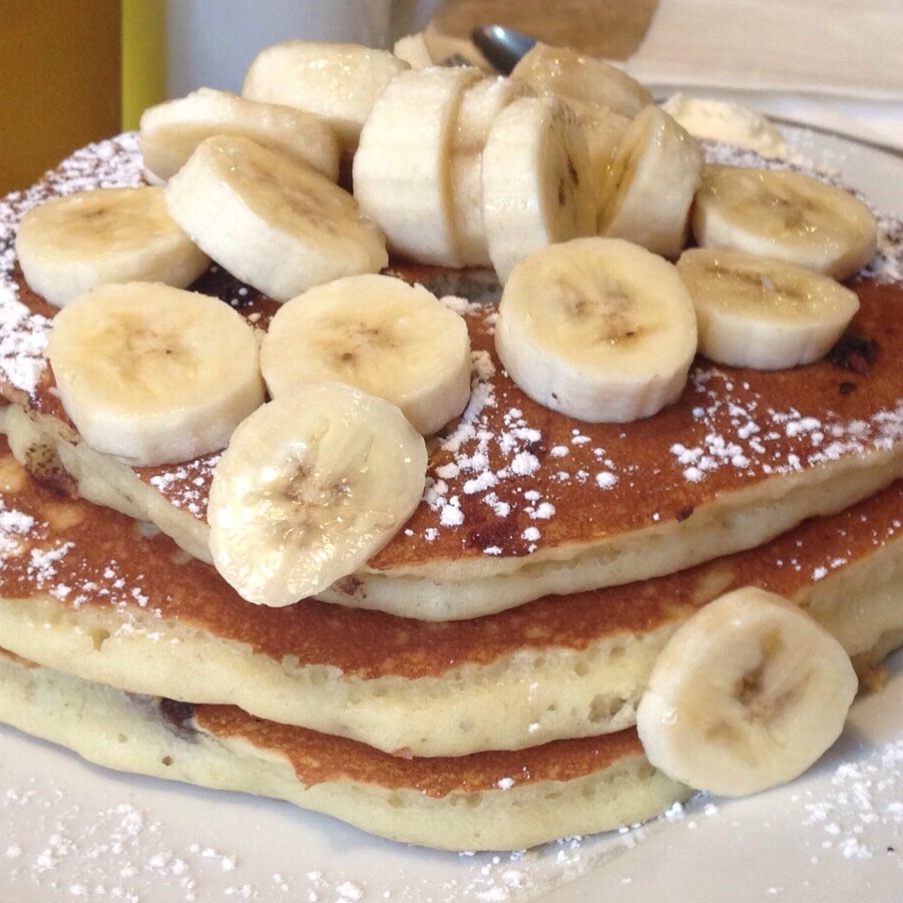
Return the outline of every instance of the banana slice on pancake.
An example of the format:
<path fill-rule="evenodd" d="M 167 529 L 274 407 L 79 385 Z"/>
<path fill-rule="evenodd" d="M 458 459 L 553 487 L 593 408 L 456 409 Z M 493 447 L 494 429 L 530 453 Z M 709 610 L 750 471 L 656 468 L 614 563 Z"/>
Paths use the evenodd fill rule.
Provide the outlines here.
<path fill-rule="evenodd" d="M 25 279 L 30 288 L 53 305 L 62 307 L 81 294 L 100 285 L 133 281 L 161 282 L 181 288 L 188 286 L 208 268 L 209 260 L 168 213 L 162 188 L 144 186 L 131 188 L 93 188 L 54 198 L 28 210 L 22 219 L 17 234 L 15 247 Z"/>
<path fill-rule="evenodd" d="M 170 100 L 146 109 L 140 119 L 139 144 L 148 177 L 160 183 L 166 182 L 182 167 L 196 147 L 206 138 L 221 134 L 243 135 L 265 146 L 270 146 L 296 157 L 333 181 L 339 178 L 339 147 L 334 131 L 324 120 L 310 113 L 283 105 L 253 101 L 230 92 L 203 87 L 183 97 Z"/>
<path fill-rule="evenodd" d="M 388 263 L 384 236 L 377 226 L 362 215 L 351 195 L 315 170 L 280 151 L 264 147 L 243 136 L 216 136 L 204 140 L 165 188 L 166 205 L 173 219 L 218 263 L 231 274 L 278 301 L 285 301 L 314 285 L 347 275 L 378 271 Z"/>
<path fill-rule="evenodd" d="M 551 246 L 533 254 L 515 266 L 502 294 L 495 333 L 496 350 L 509 375 L 529 397 L 551 409 L 588 422 L 625 422 L 651 416 L 681 395 L 697 345 L 696 318 L 692 300 L 674 264 L 624 240 L 591 237 Z"/>
<path fill-rule="evenodd" d="M 53 319 L 46 350 L 64 409 L 89 447 L 141 467 L 190 460 L 224 448 L 235 426 L 264 401 L 264 385 L 259 369 L 258 340 L 254 331 L 238 313 L 217 298 L 159 284 L 133 283 L 98 287 L 65 307 Z"/>
<path fill-rule="evenodd" d="M 488 135 L 482 156 L 482 216 L 487 239 L 489 257 L 500 281 L 505 282 L 515 264 L 533 251 L 555 243 L 593 234 L 595 224 L 595 205 L 587 141 L 572 111 L 563 101 L 551 96 L 518 98 L 498 113 Z"/>
<path fill-rule="evenodd" d="M 455 267 L 459 262 L 452 210 L 451 158 L 458 111 L 463 92 L 482 78 L 483 74 L 474 67 L 432 67 L 404 72 L 394 78 L 376 102 L 361 132 L 359 146 L 353 162 L 354 195 L 364 213 L 378 223 L 386 235 L 389 248 L 395 255 L 418 262 Z"/>
<path fill-rule="evenodd" d="M 779 595 L 754 587 L 743 587 L 709 603 L 678 628 L 656 660 L 638 710 L 638 731 L 649 761 L 666 774 L 693 787 L 726 796 L 749 795 L 790 781 L 816 762 L 839 737 L 859 684 L 849 657 L 839 642 L 808 614 Z"/>
<path fill-rule="evenodd" d="M 830 277 L 778 260 L 736 251 L 694 248 L 684 251 L 677 263 L 678 270 L 689 290 L 696 308 L 700 352 L 712 360 L 723 364 L 764 369 L 784 369 L 813 362 L 823 357 L 838 340 L 859 308 L 858 295 Z"/>
<path fill-rule="evenodd" d="M 427 458 L 425 442 L 394 404 L 339 382 L 321 382 L 300 387 L 267 403 L 242 422 L 216 465 L 209 494 L 208 515 L 211 555 L 220 574 L 249 602 L 280 608 L 320 592 L 340 577 L 351 574 L 395 535 L 419 503 L 424 489 Z"/>
<path fill-rule="evenodd" d="M 846 190 L 808 175 L 788 170 L 771 170 L 708 163 L 704 168 L 701 186 L 696 196 L 692 217 L 692 230 L 697 244 L 703 247 L 729 248 L 781 259 L 844 280 L 866 265 L 876 251 L 877 221 L 868 206 Z"/>
<path fill-rule="evenodd" d="M 321 117 L 333 128 L 339 140 L 342 155 L 350 160 L 356 150 L 361 130 L 376 100 L 394 77 L 409 68 L 408 64 L 388 51 L 351 43 L 321 42 L 294 38 L 263 48 L 248 66 L 242 86 L 242 95 L 252 100 L 285 105 L 303 110 Z"/>
<path fill-rule="evenodd" d="M 703 155 L 699 142 L 658 107 L 649 105 L 636 115 L 627 127 L 599 190 L 598 234 L 627 239 L 665 257 L 676 259 L 686 243 L 691 206 L 701 181 Z"/>
<path fill-rule="evenodd" d="M 312 289 L 283 305 L 272 319 L 261 345 L 261 368 L 271 396 L 276 398 L 308 383 L 331 380 L 348 383 L 397 405 L 421 435 L 430 435 L 462 413 L 470 397 L 471 379 L 470 343 L 465 321 L 425 288 L 390 276 L 369 274 L 344 278 Z"/>

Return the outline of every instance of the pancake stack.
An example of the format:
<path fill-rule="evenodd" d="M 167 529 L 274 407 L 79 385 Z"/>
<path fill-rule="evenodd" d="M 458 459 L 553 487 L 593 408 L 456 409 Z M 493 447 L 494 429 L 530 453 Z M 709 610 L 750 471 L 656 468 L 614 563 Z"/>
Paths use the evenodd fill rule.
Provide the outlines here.
<path fill-rule="evenodd" d="M 43 351 L 56 309 L 27 283 L 13 249 L 18 222 L 27 209 L 77 189 L 141 185 L 146 177 L 135 135 L 127 134 L 80 150 L 28 192 L 8 197 L 0 209 L 3 279 L 0 291 L 0 384 L 3 430 L 0 595 L 0 719 L 113 768 L 285 799 L 403 842 L 457 850 L 523 848 L 565 836 L 610 830 L 656 816 L 696 788 L 650 764 L 636 730 L 637 712 L 657 661 L 678 631 L 717 598 L 753 586 L 790 600 L 838 641 L 863 679 L 903 640 L 903 523 L 903 433 L 900 284 L 888 280 L 880 255 L 852 281 L 860 310 L 828 356 L 803 367 L 770 371 L 720 365 L 697 356 L 680 399 L 653 416 L 629 423 L 586 423 L 538 404 L 509 378 L 494 349 L 499 286 L 490 270 L 417 265 L 394 258 L 386 271 L 440 295 L 467 323 L 473 363 L 470 401 L 462 414 L 430 439 L 424 496 L 404 526 L 367 564 L 316 595 L 279 608 L 248 604 L 211 563 L 206 502 L 221 451 L 173 464 L 133 466 L 89 446 L 65 411 Z M 219 298 L 263 331 L 280 306 L 273 299 L 213 264 L 191 286 Z M 887 254 L 894 222 L 881 219 L 881 254 Z"/>

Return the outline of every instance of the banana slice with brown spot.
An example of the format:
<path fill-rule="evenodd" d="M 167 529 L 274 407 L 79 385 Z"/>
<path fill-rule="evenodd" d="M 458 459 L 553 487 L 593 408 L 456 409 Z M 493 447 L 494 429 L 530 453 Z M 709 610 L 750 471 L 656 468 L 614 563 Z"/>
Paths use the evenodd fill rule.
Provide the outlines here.
<path fill-rule="evenodd" d="M 812 176 L 788 170 L 771 170 L 708 163 L 704 168 L 702 182 L 694 203 L 692 229 L 697 243 L 703 247 L 733 249 L 782 259 L 841 280 L 848 278 L 866 265 L 876 251 L 877 221 L 868 206 L 849 192 Z"/>
<path fill-rule="evenodd" d="M 676 400 L 684 387 L 697 344 L 695 313 L 690 295 L 673 264 L 625 240 L 590 237 L 550 246 L 531 255 L 515 266 L 503 290 L 495 333 L 496 351 L 512 379 L 534 400 L 554 410 L 588 422 L 626 422 L 649 416 Z"/>
<path fill-rule="evenodd" d="M 628 125 L 600 188 L 598 234 L 627 239 L 665 257 L 676 259 L 685 245 L 689 229 L 690 209 L 701 180 L 703 157 L 700 143 L 655 105 L 644 108 Z"/>
<path fill-rule="evenodd" d="M 460 265 L 453 210 L 452 153 L 459 108 L 465 91 L 483 78 L 483 73 L 472 67 L 432 67 L 404 72 L 395 78 L 376 102 L 360 135 L 360 144 L 353 163 L 354 194 L 363 212 L 383 228 L 392 254 L 417 262 L 454 267 Z"/>
<path fill-rule="evenodd" d="M 838 340 L 859 308 L 859 300 L 855 293 L 829 277 L 783 261 L 737 251 L 695 248 L 686 250 L 677 262 L 678 270 L 689 290 L 697 312 L 700 352 L 712 360 L 723 364 L 764 369 L 783 369 L 813 362 L 823 357 Z"/>
<path fill-rule="evenodd" d="M 333 181 L 339 178 L 339 147 L 334 131 L 324 120 L 310 113 L 284 105 L 254 101 L 229 92 L 206 88 L 201 88 L 184 97 L 173 99 L 146 109 L 140 118 L 139 143 L 148 177 L 163 184 L 182 167 L 196 147 L 206 138 L 222 134 L 241 135 L 265 146 L 270 146 L 296 157 Z"/>
<path fill-rule="evenodd" d="M 378 226 L 363 216 L 352 196 L 320 173 L 285 153 L 259 145 L 243 136 L 214 136 L 203 141 L 165 188 L 166 205 L 172 217 L 216 261 L 231 274 L 278 301 L 285 301 L 314 285 L 362 272 L 377 272 L 389 262 L 384 237 Z"/>
<path fill-rule="evenodd" d="M 212 559 L 219 572 L 247 602 L 276 607 L 286 606 L 318 592 L 359 568 L 400 530 L 420 500 L 424 489 L 427 458 L 425 442 L 397 407 L 386 401 L 339 382 L 310 383 L 271 401 L 250 415 L 235 431 L 229 445 L 216 465 L 209 496 L 208 515 Z"/>
<path fill-rule="evenodd" d="M 360 275 L 338 280 L 311 289 L 283 305 L 271 321 L 261 346 L 261 367 L 271 397 L 279 397 L 313 381 L 338 380 L 395 403 L 421 434 L 430 435 L 462 413 L 470 397 L 472 368 L 468 333 L 464 320 L 424 287 L 384 275 Z"/>
<path fill-rule="evenodd" d="M 162 188 L 145 186 L 132 188 L 104 188 L 90 189 L 51 199 L 27 212 L 20 223 L 15 248 L 26 282 L 37 293 L 56 306 L 62 306 L 83 293 L 100 285 L 138 281 L 159 282 L 182 288 L 188 286 L 207 269 L 210 260 L 170 215 L 167 209 Z"/>
<path fill-rule="evenodd" d="M 815 763 L 840 736 L 859 684 L 849 657 L 839 642 L 808 614 L 782 597 L 755 587 L 743 587 L 708 604 L 677 629 L 657 659 L 637 712 L 638 731 L 649 761 L 666 774 L 694 788 L 728 796 L 750 795 L 794 779 Z"/>
<path fill-rule="evenodd" d="M 592 234 L 595 223 L 595 203 L 586 138 L 571 109 L 562 100 L 547 96 L 518 98 L 498 113 L 490 131 L 482 155 L 482 214 L 490 259 L 501 282 L 505 282 L 515 264 L 533 251 L 558 242 Z"/>
<path fill-rule="evenodd" d="M 101 286 L 77 298 L 59 312 L 53 320 L 46 351 L 63 406 L 85 442 L 96 451 L 117 457 L 135 466 L 151 466 L 190 460 L 224 448 L 237 424 L 264 402 L 264 386 L 259 367 L 258 340 L 253 328 L 237 312 L 217 298 L 154 283 Z"/>

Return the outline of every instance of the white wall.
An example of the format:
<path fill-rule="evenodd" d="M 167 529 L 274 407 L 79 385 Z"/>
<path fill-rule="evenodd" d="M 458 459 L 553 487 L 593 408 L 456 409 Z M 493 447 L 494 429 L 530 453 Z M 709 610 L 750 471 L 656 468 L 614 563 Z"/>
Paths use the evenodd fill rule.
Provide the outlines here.
<path fill-rule="evenodd" d="M 167 94 L 174 98 L 204 85 L 239 92 L 246 68 L 259 50 L 268 45 L 296 37 L 333 41 L 353 41 L 379 47 L 390 47 L 397 37 L 423 28 L 440 0 L 167 0 Z"/>

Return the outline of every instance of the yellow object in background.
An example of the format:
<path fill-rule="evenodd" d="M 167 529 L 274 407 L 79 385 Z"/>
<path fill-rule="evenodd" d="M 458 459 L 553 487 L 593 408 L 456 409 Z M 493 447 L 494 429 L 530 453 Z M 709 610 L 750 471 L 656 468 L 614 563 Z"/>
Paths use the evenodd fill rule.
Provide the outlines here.
<path fill-rule="evenodd" d="M 165 55 L 166 33 L 166 0 L 121 0 L 122 12 L 122 130 L 137 129 L 141 114 L 146 108 L 162 101 L 166 96 L 166 62 Z"/>
<path fill-rule="evenodd" d="M 4 0 L 0 9 L 0 194 L 27 187 L 76 148 L 120 131 L 122 118 L 120 3 L 113 0 Z"/>

